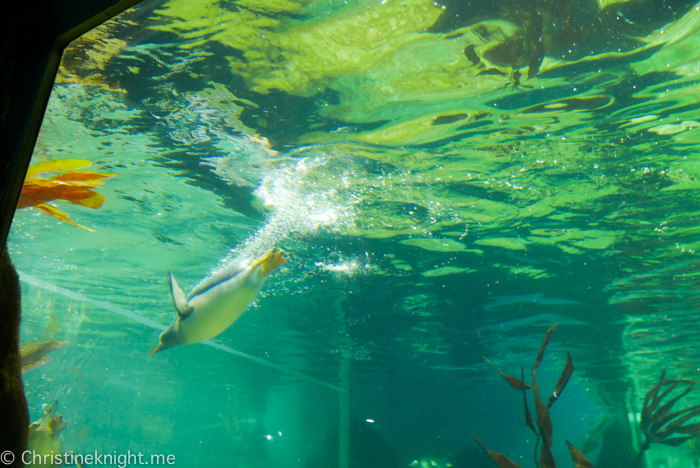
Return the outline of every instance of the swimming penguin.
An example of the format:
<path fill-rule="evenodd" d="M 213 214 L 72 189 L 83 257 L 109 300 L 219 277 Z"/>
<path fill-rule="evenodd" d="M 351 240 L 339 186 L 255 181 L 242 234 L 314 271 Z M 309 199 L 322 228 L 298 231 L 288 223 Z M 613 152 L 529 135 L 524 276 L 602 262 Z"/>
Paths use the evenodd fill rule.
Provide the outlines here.
<path fill-rule="evenodd" d="M 197 285 L 186 297 L 174 278 L 170 273 L 170 285 L 172 298 L 178 317 L 159 337 L 159 343 L 151 353 L 153 355 L 161 350 L 180 345 L 191 344 L 217 336 L 233 324 L 259 292 L 269 274 L 287 262 L 283 251 L 273 248 L 261 256 L 245 259 L 233 267 L 224 269 Z"/>

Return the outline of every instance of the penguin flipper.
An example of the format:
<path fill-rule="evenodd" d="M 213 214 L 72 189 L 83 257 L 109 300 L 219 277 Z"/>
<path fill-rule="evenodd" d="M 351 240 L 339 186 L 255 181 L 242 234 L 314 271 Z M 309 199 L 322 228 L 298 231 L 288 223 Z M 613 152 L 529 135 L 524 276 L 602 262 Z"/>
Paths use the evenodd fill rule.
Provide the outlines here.
<path fill-rule="evenodd" d="M 186 304 L 186 300 L 184 292 L 182 291 L 172 273 L 169 273 L 169 281 L 171 293 L 172 298 L 174 306 L 177 312 L 180 319 L 184 319 L 192 312 L 193 308 L 191 307 L 188 308 Z"/>

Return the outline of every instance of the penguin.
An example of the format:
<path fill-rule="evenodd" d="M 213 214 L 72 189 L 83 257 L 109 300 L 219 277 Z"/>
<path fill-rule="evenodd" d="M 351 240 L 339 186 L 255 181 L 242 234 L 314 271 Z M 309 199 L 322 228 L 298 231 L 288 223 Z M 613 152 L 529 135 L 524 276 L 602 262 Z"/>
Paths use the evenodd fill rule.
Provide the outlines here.
<path fill-rule="evenodd" d="M 194 343 L 215 337 L 227 329 L 237 320 L 261 289 L 268 275 L 286 263 L 287 259 L 283 251 L 272 248 L 261 256 L 247 258 L 230 268 L 226 268 L 203 281 L 186 296 L 177 283 L 173 275 L 169 275 L 171 294 L 177 316 L 171 325 L 160 335 L 158 344 L 150 354 L 151 356 L 162 350 L 176 346 Z"/>

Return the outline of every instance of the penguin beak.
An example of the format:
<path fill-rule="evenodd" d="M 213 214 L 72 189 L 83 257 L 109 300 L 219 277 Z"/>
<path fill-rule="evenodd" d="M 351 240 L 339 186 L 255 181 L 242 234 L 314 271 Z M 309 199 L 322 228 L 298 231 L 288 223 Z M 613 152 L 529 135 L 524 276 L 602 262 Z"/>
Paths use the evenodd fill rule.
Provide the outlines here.
<path fill-rule="evenodd" d="M 284 252 L 280 250 L 278 252 L 274 247 L 264 255 L 261 259 L 257 261 L 255 266 L 261 265 L 263 275 L 266 276 L 268 275 L 286 263 L 288 259 L 284 256 Z"/>
<path fill-rule="evenodd" d="M 162 344 L 163 343 L 159 343 L 151 352 L 149 355 L 150 356 L 152 356 L 163 349 Z"/>

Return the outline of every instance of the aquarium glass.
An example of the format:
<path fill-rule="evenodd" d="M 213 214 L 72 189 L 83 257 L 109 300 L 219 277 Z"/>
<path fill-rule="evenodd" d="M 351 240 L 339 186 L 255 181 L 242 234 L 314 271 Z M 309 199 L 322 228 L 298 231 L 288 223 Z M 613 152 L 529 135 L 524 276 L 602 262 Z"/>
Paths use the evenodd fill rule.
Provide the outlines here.
<path fill-rule="evenodd" d="M 113 466 L 126 462 L 195 467 L 270 468 L 467 468 L 496 466 L 475 439 L 524 468 L 547 467 L 539 448 L 548 441 L 526 425 L 526 410 L 535 420 L 552 417 L 551 451 L 559 466 L 572 466 L 567 440 L 597 467 L 698 467 L 700 443 L 660 439 L 633 465 L 642 444 L 645 400 L 666 368 L 666 378 L 695 381 L 700 367 L 700 4 L 679 0 L 516 1 L 348 0 L 147 0 L 73 41 L 63 54 L 7 245 L 21 279 L 24 376 L 31 422 L 62 416 L 66 428 L 45 434 L 37 451 L 92 455 Z M 249 303 L 241 317 L 212 338 L 151 353 L 164 329 L 177 319 L 197 332 L 192 317 L 220 313 L 210 327 L 225 322 L 227 309 Z M 229 274 L 242 263 L 269 272 L 259 294 L 238 295 L 250 270 Z M 700 390 L 666 382 L 675 411 L 700 403 Z M 700 432 L 693 410 L 685 421 L 683 437 Z M 569 357 L 574 370 L 564 389 L 556 384 L 566 368 Z M 215 293 L 234 298 L 214 308 Z M 524 383 L 540 390 L 517 389 L 523 366 Z"/>

